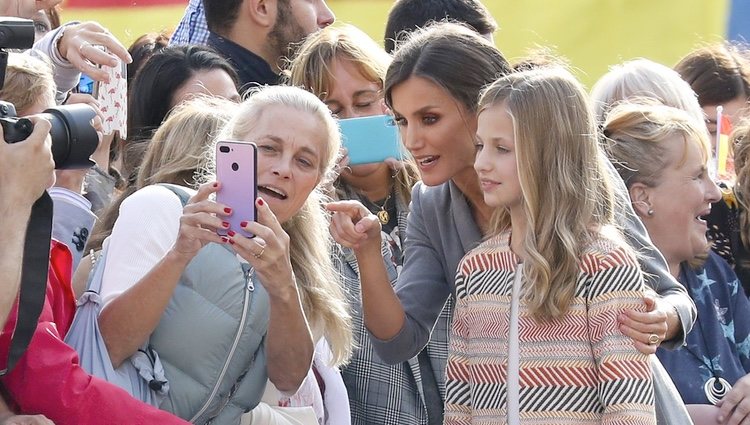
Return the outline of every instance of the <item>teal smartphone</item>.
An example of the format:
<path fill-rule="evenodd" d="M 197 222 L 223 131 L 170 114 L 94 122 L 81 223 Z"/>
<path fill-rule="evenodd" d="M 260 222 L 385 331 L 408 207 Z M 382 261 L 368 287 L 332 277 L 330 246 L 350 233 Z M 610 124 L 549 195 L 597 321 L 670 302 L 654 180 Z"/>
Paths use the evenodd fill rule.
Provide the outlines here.
<path fill-rule="evenodd" d="M 339 120 L 343 145 L 347 148 L 350 161 L 350 165 L 355 165 L 381 162 L 390 157 L 401 159 L 403 155 L 398 129 L 391 115 L 378 115 L 374 116 L 345 119 Z"/>

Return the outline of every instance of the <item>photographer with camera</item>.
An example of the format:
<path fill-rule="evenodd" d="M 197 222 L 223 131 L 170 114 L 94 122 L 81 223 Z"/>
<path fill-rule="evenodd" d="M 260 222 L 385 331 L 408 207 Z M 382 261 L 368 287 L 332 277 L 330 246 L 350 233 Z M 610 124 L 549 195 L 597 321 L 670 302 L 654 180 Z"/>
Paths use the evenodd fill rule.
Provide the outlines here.
<path fill-rule="evenodd" d="M 4 324 L 13 303 L 17 297 L 21 276 L 21 263 L 19 259 L 23 257 L 24 240 L 32 205 L 54 181 L 54 163 L 50 147 L 49 131 L 51 126 L 47 120 L 31 117 L 35 131 L 22 143 L 0 143 L 0 215 L 6 223 L 3 232 L 0 232 L 0 323 Z M 0 127 L 0 137 L 4 135 Z"/>
<path fill-rule="evenodd" d="M 0 135 L 5 143 L 0 142 L 0 209 L 6 225 L 0 240 L 0 315 L 5 323 L 0 334 L 0 385 L 4 399 L 0 406 L 0 424 L 48 424 L 50 419 L 58 424 L 132 423 L 139 424 L 186 424 L 183 420 L 133 398 L 124 390 L 88 374 L 79 365 L 77 353 L 63 341 L 69 329 L 75 312 L 75 300 L 71 286 L 72 260 L 71 252 L 64 244 L 50 239 L 52 228 L 52 201 L 45 190 L 55 183 L 55 170 L 83 170 L 93 165 L 90 157 L 98 145 L 100 136 L 92 125 L 96 113 L 87 104 L 48 108 L 40 115 L 16 118 L 14 104 L 0 101 Z M 33 41 L 33 24 L 29 21 L 1 21 L 0 34 L 0 83 L 5 83 L 5 62 L 7 55 L 1 48 L 23 48 L 28 39 L 29 27 Z M 14 411 L 45 416 L 15 416 L 3 402 L 9 403 Z"/>
<path fill-rule="evenodd" d="M 53 226 L 52 237 L 66 244 L 73 254 L 73 270 L 77 267 L 83 252 L 84 246 L 97 218 L 91 210 L 91 204 L 83 195 L 83 184 L 91 163 L 85 160 L 80 166 L 70 167 L 56 171 L 56 184 L 48 191 L 54 203 Z M 23 116 L 43 113 L 47 109 L 55 107 L 55 87 L 50 63 L 28 55 L 9 53 L 4 87 L 0 90 L 0 98 L 13 104 L 18 115 Z M 90 157 L 103 167 L 107 166 L 109 147 L 100 145 Z M 92 116 L 97 105 L 81 104 L 72 109 L 80 112 L 83 120 Z M 89 149 L 96 147 L 99 136 L 89 128 L 80 134 L 87 134 L 91 139 Z M 101 130 L 101 116 L 94 115 L 94 129 Z M 86 143 L 79 142 L 70 147 L 86 147 Z M 87 111 L 85 107 L 91 107 L 91 111 Z M 88 154 L 88 151 L 83 154 L 81 159 Z"/>
<path fill-rule="evenodd" d="M 17 296 L 21 279 L 21 263 L 19 259 L 23 257 L 25 237 L 32 206 L 36 200 L 54 180 L 54 163 L 50 147 L 50 122 L 33 116 L 34 132 L 22 143 L 8 144 L 0 142 L 0 214 L 7 223 L 16 223 L 8 226 L 0 235 L 0 322 L 4 326 L 9 313 Z M 34 425 L 44 425 L 53 423 L 42 415 L 15 415 L 0 398 L 0 424 L 5 425 L 23 424 Z M 4 136 L 0 128 L 0 137 Z"/>

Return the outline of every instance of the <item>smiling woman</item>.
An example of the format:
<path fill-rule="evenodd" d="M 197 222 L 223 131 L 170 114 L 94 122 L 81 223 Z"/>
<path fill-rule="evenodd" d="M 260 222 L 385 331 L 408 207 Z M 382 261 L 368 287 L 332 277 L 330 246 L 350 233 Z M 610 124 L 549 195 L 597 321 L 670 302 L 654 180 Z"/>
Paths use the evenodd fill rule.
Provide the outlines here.
<path fill-rule="evenodd" d="M 666 258 L 670 271 L 688 290 L 698 309 L 696 326 L 687 336 L 686 345 L 672 351 L 658 349 L 657 354 L 674 381 L 685 403 L 703 405 L 720 404 L 721 409 L 711 407 L 714 424 L 717 417 L 731 418 L 731 423 L 739 423 L 746 419 L 747 411 L 735 406 L 750 403 L 750 331 L 746 319 L 750 313 L 750 305 L 734 273 L 725 261 L 709 249 L 704 218 L 711 211 L 711 204 L 720 198 L 720 192 L 707 171 L 710 150 L 705 129 L 681 111 L 665 106 L 626 104 L 614 109 L 604 125 L 605 139 L 611 156 L 627 185 L 634 208 L 643 221 L 654 243 Z M 696 256 L 707 257 L 706 261 L 698 266 L 694 266 Z M 689 406 L 691 413 L 696 411 Z"/>
<path fill-rule="evenodd" d="M 244 221 L 243 228 L 256 237 L 248 238 L 231 231 L 221 238 L 216 230 L 229 227 L 225 218 L 234 213 L 231 207 L 208 199 L 222 187 L 220 182 L 211 181 L 212 165 L 208 165 L 208 181 L 196 190 L 148 185 L 123 202 L 119 217 L 107 243 L 108 257 L 103 277 L 102 296 L 106 304 L 98 321 L 113 364 L 118 365 L 146 346 L 149 352 L 158 353 L 171 388 L 159 406 L 193 422 L 238 423 L 241 413 L 253 409 L 260 400 L 268 379 L 283 393 L 294 393 L 310 373 L 314 339 L 325 338 L 333 350 L 332 365 L 347 360 L 352 346 L 348 312 L 330 259 L 331 248 L 318 187 L 330 174 L 340 143 L 336 125 L 322 101 L 299 88 L 262 87 L 238 107 L 220 137 L 257 142 L 262 160 L 258 175 L 264 196 L 255 200 L 258 222 Z M 277 124 L 293 114 L 295 118 L 282 127 Z M 149 219 L 144 222 L 142 213 L 149 210 Z"/>

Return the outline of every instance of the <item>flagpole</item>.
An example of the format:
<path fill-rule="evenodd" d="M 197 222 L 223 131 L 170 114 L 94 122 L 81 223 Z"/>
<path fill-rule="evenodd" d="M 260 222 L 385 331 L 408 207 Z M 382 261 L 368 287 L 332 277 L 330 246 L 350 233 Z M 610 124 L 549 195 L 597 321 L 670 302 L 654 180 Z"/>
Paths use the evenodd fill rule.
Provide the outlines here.
<path fill-rule="evenodd" d="M 713 164 L 713 174 L 716 179 L 720 178 L 719 177 L 719 160 L 720 140 L 722 132 L 722 125 L 723 105 L 716 106 L 716 131 L 715 136 L 714 157 L 712 162 Z"/>

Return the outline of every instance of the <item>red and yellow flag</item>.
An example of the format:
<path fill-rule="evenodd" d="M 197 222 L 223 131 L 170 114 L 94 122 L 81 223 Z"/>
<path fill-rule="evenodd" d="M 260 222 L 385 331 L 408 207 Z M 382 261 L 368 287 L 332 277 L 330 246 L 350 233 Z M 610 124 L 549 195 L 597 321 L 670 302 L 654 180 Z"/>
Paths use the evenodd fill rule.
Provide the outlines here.
<path fill-rule="evenodd" d="M 734 182 L 735 178 L 733 159 L 730 153 L 729 138 L 732 130 L 732 126 L 728 116 L 722 114 L 722 108 L 717 106 L 717 123 L 715 152 L 716 170 L 716 175 L 720 181 L 730 182 Z"/>

